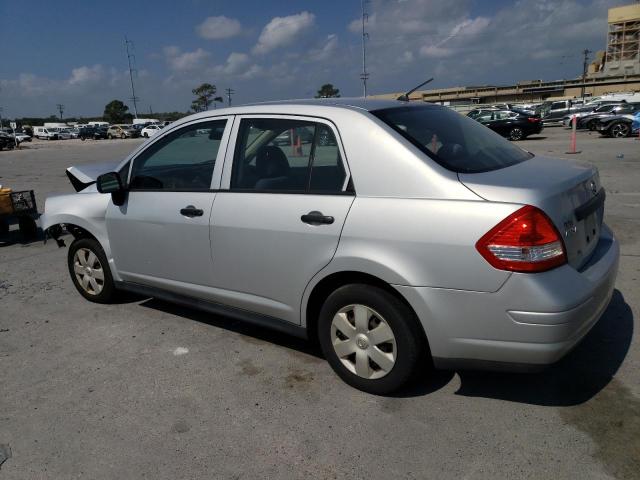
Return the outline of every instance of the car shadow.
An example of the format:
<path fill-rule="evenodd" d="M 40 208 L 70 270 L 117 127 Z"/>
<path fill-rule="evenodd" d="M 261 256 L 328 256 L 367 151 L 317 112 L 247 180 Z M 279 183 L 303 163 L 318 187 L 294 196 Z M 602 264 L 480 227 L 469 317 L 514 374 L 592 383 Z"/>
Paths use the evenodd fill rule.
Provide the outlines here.
<path fill-rule="evenodd" d="M 18 245 L 27 246 L 34 243 L 42 243 L 44 240 L 44 235 L 41 229 L 38 228 L 36 235 L 31 237 L 25 237 L 18 229 L 13 229 L 8 232 L 4 233 L 0 233 L 0 248 L 6 247 L 14 245 Z"/>
<path fill-rule="evenodd" d="M 544 140 L 548 138 L 549 137 L 543 136 L 528 136 L 523 140 L 526 141 L 533 141 Z"/>
<path fill-rule="evenodd" d="M 391 396 L 401 398 L 424 396 L 437 391 L 449 384 L 457 373 L 460 378 L 460 386 L 455 395 L 490 398 L 542 406 L 569 406 L 581 404 L 587 401 L 608 385 L 624 360 L 630 347 L 634 325 L 633 313 L 619 290 L 615 290 L 610 303 L 602 317 L 574 350 L 557 363 L 538 373 L 511 373 L 433 370 L 426 362 L 414 381 Z M 309 341 L 226 317 L 215 315 L 152 298 L 141 301 L 141 306 L 186 318 L 253 338 L 259 341 L 267 342 L 321 359 L 323 356 L 316 342 Z"/>
<path fill-rule="evenodd" d="M 324 358 L 316 342 L 310 341 L 269 329 L 231 318 L 217 315 L 153 298 L 148 299 L 143 301 L 138 305 L 178 316 L 250 337 L 256 340 L 270 343 L 319 358 Z"/>
<path fill-rule="evenodd" d="M 634 327 L 634 320 L 632 311 L 619 290 L 615 290 L 610 303 L 602 317 L 574 350 L 557 363 L 538 373 L 508 373 L 459 371 L 460 386 L 455 394 L 465 396 L 490 398 L 542 406 L 571 406 L 581 404 L 589 400 L 609 384 L 627 355 L 632 339 Z M 440 386 L 444 386 L 453 378 L 454 372 L 440 372 L 433 378 L 409 387 L 401 396 L 412 396 L 421 395 L 434 391 Z"/>

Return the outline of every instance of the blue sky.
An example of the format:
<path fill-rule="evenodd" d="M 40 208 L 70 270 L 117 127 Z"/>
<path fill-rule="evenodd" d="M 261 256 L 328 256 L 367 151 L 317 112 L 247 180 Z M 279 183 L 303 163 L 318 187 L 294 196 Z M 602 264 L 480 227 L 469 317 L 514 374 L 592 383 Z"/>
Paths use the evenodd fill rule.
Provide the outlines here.
<path fill-rule="evenodd" d="M 311 97 L 322 83 L 332 82 L 346 95 L 361 95 L 360 71 L 359 0 L 221 1 L 188 0 L 180 1 L 29 1 L 27 10 L 24 3 L 0 0 L 0 40 L 5 47 L 0 72 L 0 103 L 7 116 L 46 115 L 54 113 L 56 103 L 65 103 L 67 115 L 99 115 L 108 101 L 118 97 L 131 107 L 124 42 L 125 34 L 134 42 L 138 74 L 135 79 L 141 111 L 185 110 L 190 106 L 192 88 L 207 80 L 221 90 L 230 86 L 238 92 L 233 102 L 240 103 L 281 98 Z M 368 6 L 370 93 L 404 90 L 430 76 L 435 76 L 434 87 L 479 84 L 501 84 L 528 79 L 551 79 L 575 77 L 581 72 L 580 50 L 605 48 L 607 8 L 630 1 L 597 0 L 372 0 Z"/>

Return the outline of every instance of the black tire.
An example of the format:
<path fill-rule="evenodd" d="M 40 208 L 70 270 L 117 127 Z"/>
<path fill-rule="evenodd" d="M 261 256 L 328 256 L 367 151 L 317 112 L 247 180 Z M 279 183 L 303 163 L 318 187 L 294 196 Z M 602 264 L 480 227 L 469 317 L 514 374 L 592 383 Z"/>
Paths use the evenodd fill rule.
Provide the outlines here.
<path fill-rule="evenodd" d="M 18 220 L 19 228 L 20 232 L 25 240 L 31 240 L 36 238 L 38 229 L 37 226 L 36 221 L 32 218 L 28 216 L 21 216 Z"/>
<path fill-rule="evenodd" d="M 509 139 L 513 141 L 516 141 L 524 139 L 525 137 L 524 131 L 520 128 L 519 127 L 515 127 L 510 130 L 509 135 Z"/>
<path fill-rule="evenodd" d="M 587 127 L 589 131 L 595 131 L 597 126 L 597 122 L 596 120 L 592 120 L 588 122 Z"/>
<path fill-rule="evenodd" d="M 115 286 L 104 251 L 99 243 L 94 238 L 81 238 L 75 240 L 70 246 L 68 252 L 68 268 L 73 283 L 80 294 L 86 299 L 92 302 L 105 304 L 114 302 L 118 297 L 119 293 Z M 104 278 L 101 291 L 96 294 L 88 293 L 81 285 L 74 271 L 74 259 L 76 252 L 81 249 L 87 249 L 95 255 L 100 263 Z"/>
<path fill-rule="evenodd" d="M 110 134 L 109 133 L 108 138 L 109 140 L 113 140 L 115 138 Z"/>
<path fill-rule="evenodd" d="M 120 138 L 124 140 L 125 138 L 126 140 L 126 136 L 123 132 L 123 134 L 121 134 Z"/>
<path fill-rule="evenodd" d="M 0 235 L 4 235 L 8 233 L 9 231 L 9 224 L 7 221 L 7 220 L 0 218 Z"/>
<path fill-rule="evenodd" d="M 321 308 L 318 324 L 318 339 L 325 357 L 335 372 L 349 385 L 364 392 L 381 395 L 392 393 L 407 384 L 417 372 L 419 366 L 428 352 L 428 347 L 421 327 L 415 314 L 406 304 L 390 293 L 380 288 L 364 284 L 351 284 L 339 288 L 329 295 Z M 332 322 L 335 315 L 344 307 L 358 304 L 363 305 L 378 313 L 383 317 L 391 329 L 395 338 L 396 358 L 391 370 L 379 379 L 369 379 L 356 375 L 344 365 L 336 353 L 332 343 Z"/>
<path fill-rule="evenodd" d="M 623 138 L 628 137 L 631 132 L 631 128 L 628 124 L 621 122 L 615 122 L 610 126 L 608 130 L 611 137 L 616 138 Z"/>
<path fill-rule="evenodd" d="M 85 141 L 85 137 L 83 136 L 80 137 L 81 141 Z"/>
<path fill-rule="evenodd" d="M 148 138 L 148 133 L 145 132 L 143 136 L 146 138 Z"/>

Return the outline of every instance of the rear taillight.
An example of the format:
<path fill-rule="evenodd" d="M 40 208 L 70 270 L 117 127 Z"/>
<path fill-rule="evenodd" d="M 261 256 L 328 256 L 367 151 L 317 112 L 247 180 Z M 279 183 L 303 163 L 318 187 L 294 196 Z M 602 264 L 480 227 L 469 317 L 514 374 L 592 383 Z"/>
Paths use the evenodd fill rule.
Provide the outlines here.
<path fill-rule="evenodd" d="M 483 257 L 495 268 L 517 272 L 542 272 L 556 267 L 565 264 L 567 260 L 564 246 L 561 236 L 549 218 L 539 208 L 527 205 L 510 215 L 493 228 L 476 243 L 476 248 Z"/>
<path fill-rule="evenodd" d="M 530 122 L 535 123 L 540 122 L 540 118 L 534 117 L 529 117 L 526 119 Z"/>

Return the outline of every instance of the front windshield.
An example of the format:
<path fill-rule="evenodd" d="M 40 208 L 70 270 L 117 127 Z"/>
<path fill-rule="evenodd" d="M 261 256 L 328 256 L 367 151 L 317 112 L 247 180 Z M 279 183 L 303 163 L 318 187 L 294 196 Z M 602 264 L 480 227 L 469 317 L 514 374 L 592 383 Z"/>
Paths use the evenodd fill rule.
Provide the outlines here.
<path fill-rule="evenodd" d="M 483 125 L 446 107 L 426 106 L 406 106 L 374 111 L 370 112 L 386 123 L 442 166 L 453 171 L 463 173 L 476 173 L 500 169 L 517 164 L 531 158 L 532 154 L 512 144 Z"/>

